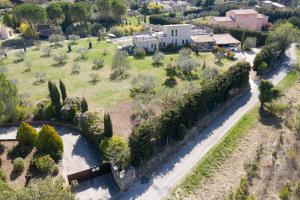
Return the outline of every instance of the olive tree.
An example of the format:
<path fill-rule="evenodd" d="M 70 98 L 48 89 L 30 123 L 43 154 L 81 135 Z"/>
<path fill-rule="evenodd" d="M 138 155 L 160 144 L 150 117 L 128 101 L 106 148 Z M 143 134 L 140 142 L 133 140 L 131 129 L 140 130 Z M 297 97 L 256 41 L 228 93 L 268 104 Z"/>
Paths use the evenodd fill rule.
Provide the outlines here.
<path fill-rule="evenodd" d="M 126 78 L 128 75 L 128 71 L 130 68 L 130 66 L 128 58 L 127 59 L 128 55 L 125 51 L 117 51 L 113 58 L 112 68 L 111 66 L 112 71 L 111 78 L 114 79 L 120 80 Z"/>

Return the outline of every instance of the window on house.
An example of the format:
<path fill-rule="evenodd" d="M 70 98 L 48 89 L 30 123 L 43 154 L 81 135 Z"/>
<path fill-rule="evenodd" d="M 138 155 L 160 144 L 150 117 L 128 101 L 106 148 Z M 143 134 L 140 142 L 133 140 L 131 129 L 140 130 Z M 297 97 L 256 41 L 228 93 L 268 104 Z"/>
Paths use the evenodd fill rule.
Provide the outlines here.
<path fill-rule="evenodd" d="M 166 45 L 165 41 L 164 43 L 163 41 L 163 47 L 167 46 Z"/>
<path fill-rule="evenodd" d="M 176 29 L 175 31 L 175 35 L 177 36 L 178 35 L 178 31 Z"/>
<path fill-rule="evenodd" d="M 153 48 L 153 44 L 151 44 L 151 48 Z"/>
<path fill-rule="evenodd" d="M 174 30 L 172 30 L 171 33 L 172 36 L 174 36 Z"/>
<path fill-rule="evenodd" d="M 184 42 L 186 41 L 182 40 L 182 45 L 184 45 Z"/>
<path fill-rule="evenodd" d="M 188 40 L 186 40 L 186 44 L 188 44 Z"/>
<path fill-rule="evenodd" d="M 177 46 L 177 38 L 175 41 L 175 46 Z"/>

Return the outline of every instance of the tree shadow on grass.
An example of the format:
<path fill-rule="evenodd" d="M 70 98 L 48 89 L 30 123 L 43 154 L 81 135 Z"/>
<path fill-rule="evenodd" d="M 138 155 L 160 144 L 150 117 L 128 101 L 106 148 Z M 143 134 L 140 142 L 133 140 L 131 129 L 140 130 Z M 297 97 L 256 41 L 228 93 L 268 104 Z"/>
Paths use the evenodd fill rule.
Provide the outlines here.
<path fill-rule="evenodd" d="M 60 63 L 56 63 L 52 64 L 52 67 L 62 67 L 67 64 L 65 63 L 67 62 L 64 62 Z"/>
<path fill-rule="evenodd" d="M 8 151 L 7 157 L 12 160 L 18 157 L 20 157 L 24 158 L 28 156 L 31 151 L 32 151 L 33 147 L 24 145 L 17 144 L 19 145 L 12 147 L 13 148 Z"/>
<path fill-rule="evenodd" d="M 174 88 L 177 84 L 177 82 L 175 78 L 169 78 L 165 80 L 163 84 L 165 86 L 170 88 Z"/>
<path fill-rule="evenodd" d="M 263 124 L 267 126 L 272 126 L 276 128 L 281 128 L 282 119 L 281 119 L 272 113 L 271 113 L 263 108 L 261 107 L 259 108 L 260 122 Z"/>
<path fill-rule="evenodd" d="M 158 67 L 156 68 L 161 67 L 165 64 L 161 63 L 154 63 L 150 64 L 154 67 Z"/>
<path fill-rule="evenodd" d="M 43 80 L 38 80 L 33 83 L 34 86 L 38 86 L 43 84 L 47 81 Z"/>
<path fill-rule="evenodd" d="M 10 175 L 10 180 L 13 181 L 17 179 L 23 172 L 24 171 L 17 171 L 13 170 Z"/>

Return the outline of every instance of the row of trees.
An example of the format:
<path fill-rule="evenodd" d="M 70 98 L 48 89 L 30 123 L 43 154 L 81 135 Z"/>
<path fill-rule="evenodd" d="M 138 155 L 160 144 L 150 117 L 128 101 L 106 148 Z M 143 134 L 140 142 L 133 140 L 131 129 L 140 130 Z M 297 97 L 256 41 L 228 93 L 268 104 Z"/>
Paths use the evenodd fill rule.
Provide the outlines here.
<path fill-rule="evenodd" d="M 262 74 L 263 72 L 271 67 L 274 61 L 284 54 L 286 49 L 288 48 L 291 43 L 298 41 L 299 35 L 300 37 L 300 33 L 299 29 L 294 26 L 290 23 L 281 21 L 281 22 L 276 23 L 270 30 L 267 37 L 266 44 L 261 51 L 261 52 L 256 55 L 254 62 L 253 68 L 258 74 Z"/>
<path fill-rule="evenodd" d="M 219 76 L 208 84 L 204 85 L 202 89 L 194 90 L 186 94 L 171 107 L 164 110 L 160 116 L 154 117 L 134 129 L 131 134 L 129 140 L 129 144 L 131 151 L 131 155 L 132 163 L 136 166 L 142 164 L 142 161 L 151 158 L 157 149 L 173 139 L 184 138 L 181 133 L 184 128 L 182 127 L 188 128 L 192 126 L 198 119 L 204 116 L 209 112 L 213 110 L 217 104 L 222 103 L 230 97 L 235 89 L 239 89 L 248 86 L 249 73 L 250 67 L 250 63 L 238 63 L 230 68 L 227 72 Z"/>
<path fill-rule="evenodd" d="M 121 17 L 126 14 L 126 3 L 122 0 L 97 0 L 94 5 L 89 3 L 85 1 L 81 1 L 73 3 L 63 2 L 58 2 L 50 4 L 49 6 L 45 8 L 40 6 L 36 4 L 21 4 L 17 6 L 13 9 L 12 15 L 8 14 L 4 14 L 4 23 L 8 26 L 16 28 L 22 23 L 28 25 L 33 37 L 37 36 L 37 26 L 40 24 L 50 23 L 56 26 L 61 26 L 65 32 L 69 26 L 70 31 L 77 28 L 72 24 L 78 23 L 80 27 L 85 29 L 85 31 L 88 31 L 88 23 L 92 24 L 96 22 L 96 32 L 103 26 L 110 27 L 112 24 L 121 22 Z M 96 18 L 92 18 L 93 13 Z M 93 6 L 96 9 L 92 9 Z"/>

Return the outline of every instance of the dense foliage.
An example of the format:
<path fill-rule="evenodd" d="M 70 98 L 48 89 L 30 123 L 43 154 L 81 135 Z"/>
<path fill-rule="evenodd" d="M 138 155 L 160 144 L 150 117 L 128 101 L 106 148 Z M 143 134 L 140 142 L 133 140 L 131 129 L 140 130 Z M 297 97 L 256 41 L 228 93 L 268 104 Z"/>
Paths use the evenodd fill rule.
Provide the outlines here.
<path fill-rule="evenodd" d="M 16 137 L 20 145 L 24 145 L 33 146 L 36 138 L 37 138 L 37 132 L 33 127 L 26 123 L 22 123 L 19 127 L 17 132 L 17 136 Z"/>
<path fill-rule="evenodd" d="M 82 135 L 86 137 L 90 142 L 96 146 L 98 146 L 100 142 L 103 137 L 104 133 L 104 129 L 103 124 L 99 116 L 99 113 L 93 112 L 87 112 L 83 113 L 78 113 L 75 118 L 75 123 L 79 129 Z"/>
<path fill-rule="evenodd" d="M 100 143 L 99 147 L 101 152 L 105 159 L 111 161 L 114 165 L 118 166 L 120 170 L 126 169 L 129 166 L 130 162 L 130 151 L 128 145 L 128 143 L 122 138 L 118 136 L 114 136 L 110 138 L 106 138 Z"/>
<path fill-rule="evenodd" d="M 169 25 L 167 24 L 180 24 L 181 22 L 181 20 L 177 18 L 173 18 L 171 17 L 167 14 L 155 14 L 157 15 L 153 15 L 149 16 L 149 22 L 152 24 Z"/>
<path fill-rule="evenodd" d="M 9 120 L 14 114 L 15 108 L 18 102 L 18 92 L 16 86 L 9 80 L 7 78 L 5 74 L 0 74 L 0 119 L 0 123 Z"/>
<path fill-rule="evenodd" d="M 202 89 L 196 90 L 183 96 L 183 98 L 177 102 L 171 107 L 167 109 L 159 116 L 153 118 L 134 129 L 129 139 L 129 144 L 131 151 L 132 162 L 135 166 L 140 165 L 142 160 L 148 160 L 155 152 L 157 145 L 161 146 L 171 139 L 175 139 L 179 126 L 181 124 L 188 128 L 192 126 L 195 122 L 197 120 L 213 110 L 216 105 L 225 101 L 230 97 L 234 89 L 240 88 L 248 86 L 249 73 L 250 67 L 250 63 L 238 63 L 230 68 L 227 72 L 219 76 L 208 84 L 205 85 Z"/>
<path fill-rule="evenodd" d="M 50 155 L 38 155 L 34 157 L 33 162 L 34 167 L 36 167 L 36 169 L 43 173 L 52 174 L 55 172 L 57 172 L 58 169 L 56 165 L 54 160 L 52 159 Z"/>
<path fill-rule="evenodd" d="M 61 112 L 61 117 L 64 121 L 69 122 L 73 122 L 76 115 L 76 113 L 81 111 L 81 99 L 78 97 L 67 97 L 64 101 L 62 105 Z"/>
<path fill-rule="evenodd" d="M 41 153 L 49 154 L 53 159 L 58 159 L 62 158 L 63 150 L 63 142 L 61 138 L 55 130 L 54 128 L 48 125 L 43 125 L 41 130 L 39 131 L 38 136 L 36 140 L 35 145 L 38 151 Z"/>

